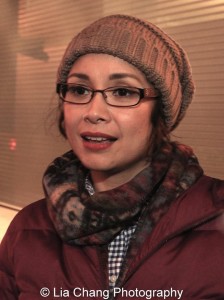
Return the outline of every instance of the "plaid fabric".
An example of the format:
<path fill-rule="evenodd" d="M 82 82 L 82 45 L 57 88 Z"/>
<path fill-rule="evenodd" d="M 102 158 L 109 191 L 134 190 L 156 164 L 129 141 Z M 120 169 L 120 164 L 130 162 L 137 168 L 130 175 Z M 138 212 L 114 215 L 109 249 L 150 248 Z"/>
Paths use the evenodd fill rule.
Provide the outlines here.
<path fill-rule="evenodd" d="M 121 231 L 119 235 L 117 235 L 113 241 L 109 244 L 108 249 L 108 265 L 109 285 L 110 289 L 114 288 L 118 277 L 119 275 L 123 260 L 127 251 L 128 247 L 131 237 L 134 232 L 136 228 L 136 225 L 135 225 Z M 91 182 L 89 178 L 89 176 L 87 176 L 85 180 L 85 187 L 89 194 L 92 195 L 94 194 L 94 189 Z"/>
<path fill-rule="evenodd" d="M 135 224 L 134 226 L 127 228 L 129 229 L 122 230 L 120 234 L 109 244 L 108 249 L 108 263 L 109 283 L 110 289 L 114 288 L 115 287 L 116 281 L 119 275 L 123 260 L 125 256 L 131 238 L 133 233 L 134 233 L 136 226 Z"/>
<path fill-rule="evenodd" d="M 94 193 L 95 192 L 92 184 L 89 178 L 89 175 L 87 175 L 85 179 L 85 187 L 88 192 L 91 197 Z"/>

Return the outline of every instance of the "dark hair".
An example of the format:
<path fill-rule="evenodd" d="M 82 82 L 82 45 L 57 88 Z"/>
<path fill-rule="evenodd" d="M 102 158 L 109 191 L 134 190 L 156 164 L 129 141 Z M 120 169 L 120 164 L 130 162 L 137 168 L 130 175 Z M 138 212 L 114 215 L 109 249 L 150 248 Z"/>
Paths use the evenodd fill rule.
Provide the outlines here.
<path fill-rule="evenodd" d="M 163 113 L 162 115 L 163 110 L 162 106 L 162 102 L 159 97 L 156 101 L 156 105 L 154 107 L 153 112 L 152 110 L 151 120 L 153 128 L 152 132 L 151 141 L 150 145 L 153 145 L 153 147 L 150 152 L 150 156 L 157 152 L 160 148 L 163 142 L 169 142 L 170 140 L 170 132 L 165 123 L 164 120 Z"/>
<path fill-rule="evenodd" d="M 64 122 L 64 117 L 63 104 L 60 98 L 59 97 L 58 112 L 58 128 L 61 135 L 66 139 L 67 139 L 67 136 L 65 131 Z"/>
<path fill-rule="evenodd" d="M 152 150 L 151 148 L 150 154 L 155 153 L 160 147 L 162 143 L 162 142 L 171 140 L 170 139 L 170 135 L 169 131 L 166 126 L 162 115 L 162 103 L 159 98 L 156 100 L 156 104 L 152 112 L 151 120 L 153 127 L 153 129 L 151 139 L 151 144 L 154 146 Z M 59 98 L 58 113 L 59 111 L 58 118 L 58 128 L 61 135 L 66 139 L 67 139 L 67 137 L 64 124 L 64 117 L 63 104 Z"/>

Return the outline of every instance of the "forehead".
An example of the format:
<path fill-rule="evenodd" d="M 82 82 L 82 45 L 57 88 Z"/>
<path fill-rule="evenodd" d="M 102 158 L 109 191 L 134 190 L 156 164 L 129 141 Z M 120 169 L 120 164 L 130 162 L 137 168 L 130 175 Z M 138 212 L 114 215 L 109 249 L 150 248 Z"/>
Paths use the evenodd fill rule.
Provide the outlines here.
<path fill-rule="evenodd" d="M 78 77 L 84 80 L 97 77 L 99 79 L 108 78 L 106 79 L 113 80 L 125 78 L 131 78 L 141 82 L 145 85 L 148 85 L 145 75 L 138 69 L 134 66 L 124 60 L 114 56 L 106 54 L 97 54 L 93 53 L 91 54 L 87 54 L 82 56 L 76 60 L 71 69 L 69 73 L 68 78 L 73 77 Z"/>

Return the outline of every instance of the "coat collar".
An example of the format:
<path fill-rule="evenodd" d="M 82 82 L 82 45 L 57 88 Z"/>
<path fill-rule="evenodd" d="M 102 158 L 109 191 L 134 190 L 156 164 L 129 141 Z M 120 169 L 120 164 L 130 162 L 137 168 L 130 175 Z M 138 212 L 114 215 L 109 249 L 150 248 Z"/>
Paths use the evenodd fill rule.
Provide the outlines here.
<path fill-rule="evenodd" d="M 217 180 L 203 175 L 196 183 L 178 198 L 172 204 L 167 212 L 155 227 L 152 232 L 145 240 L 137 254 L 132 260 L 127 276 L 134 269 L 139 265 L 139 262 L 144 260 L 144 258 L 150 255 L 171 239 L 180 235 L 184 232 L 191 229 L 196 228 L 205 223 L 219 216 L 224 215 L 224 181 Z M 224 226 L 224 222 L 218 222 L 214 223 L 217 230 L 223 230 Z"/>

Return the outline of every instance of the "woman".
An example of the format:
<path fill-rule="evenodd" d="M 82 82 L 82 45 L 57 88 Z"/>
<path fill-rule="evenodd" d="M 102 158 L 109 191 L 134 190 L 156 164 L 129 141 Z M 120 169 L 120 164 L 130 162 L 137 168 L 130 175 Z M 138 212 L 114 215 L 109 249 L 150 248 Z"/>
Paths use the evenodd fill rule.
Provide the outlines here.
<path fill-rule="evenodd" d="M 118 299 L 224 299 L 224 262 L 223 258 L 224 240 L 223 231 L 224 185 L 222 181 L 205 176 L 191 148 L 170 141 L 169 135 L 182 119 L 193 96 L 194 88 L 189 62 L 182 48 L 161 30 L 152 24 L 129 16 L 115 15 L 100 19 L 83 30 L 69 44 L 58 70 L 57 90 L 60 100 L 60 110 L 59 127 L 62 134 L 69 140 L 72 150 L 55 160 L 47 169 L 42 180 L 46 198 L 30 205 L 22 210 L 12 222 L 5 236 L 0 249 L 0 299 L 34 300 L 43 298 Z"/>

